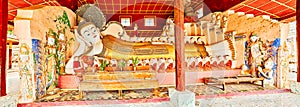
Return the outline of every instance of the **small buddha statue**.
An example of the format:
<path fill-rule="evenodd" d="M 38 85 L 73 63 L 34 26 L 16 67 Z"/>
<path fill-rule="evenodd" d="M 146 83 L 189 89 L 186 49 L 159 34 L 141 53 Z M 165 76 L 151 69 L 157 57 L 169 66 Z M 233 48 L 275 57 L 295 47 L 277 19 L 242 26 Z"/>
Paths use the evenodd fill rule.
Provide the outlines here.
<path fill-rule="evenodd" d="M 144 59 L 143 62 L 144 66 L 149 66 L 150 64 L 150 63 L 149 59 Z"/>
<path fill-rule="evenodd" d="M 150 61 L 150 63 L 151 69 L 156 71 L 158 68 L 158 62 L 156 58 L 152 58 Z"/>
<path fill-rule="evenodd" d="M 170 58 L 168 58 L 167 63 L 167 70 L 171 70 L 175 67 L 174 64 L 174 60 Z"/>
<path fill-rule="evenodd" d="M 202 63 L 203 65 L 202 59 L 199 55 L 196 59 L 196 66 L 199 70 L 203 70 L 203 68 Z"/>
<path fill-rule="evenodd" d="M 211 62 L 210 62 L 212 70 L 217 70 L 218 69 L 218 65 L 216 57 L 212 57 L 211 60 Z"/>
<path fill-rule="evenodd" d="M 191 70 L 195 69 L 195 61 L 196 61 L 194 57 L 190 57 L 188 60 L 188 68 Z"/>
<path fill-rule="evenodd" d="M 165 64 L 166 66 L 165 62 L 166 64 L 166 62 L 165 58 L 160 58 L 158 64 L 159 66 L 158 71 L 160 72 L 164 72 L 166 68 Z"/>
<path fill-rule="evenodd" d="M 212 69 L 211 67 L 211 63 L 209 55 L 208 57 L 207 55 L 204 59 L 203 63 L 202 67 L 203 65 L 203 70 L 206 71 L 208 71 Z"/>
<path fill-rule="evenodd" d="M 224 58 L 223 56 L 218 56 L 217 60 L 218 68 L 221 69 L 225 69 L 225 65 Z"/>
<path fill-rule="evenodd" d="M 230 56 L 228 55 L 223 56 L 225 57 L 224 64 L 225 62 L 225 67 L 227 70 L 231 69 L 232 65 L 232 60 Z"/>

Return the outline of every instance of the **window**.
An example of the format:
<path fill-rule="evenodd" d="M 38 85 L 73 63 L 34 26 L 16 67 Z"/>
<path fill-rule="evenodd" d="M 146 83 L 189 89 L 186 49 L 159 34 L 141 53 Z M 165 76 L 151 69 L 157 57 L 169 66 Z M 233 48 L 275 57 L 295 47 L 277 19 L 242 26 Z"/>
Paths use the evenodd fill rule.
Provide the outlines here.
<path fill-rule="evenodd" d="M 149 18 L 149 17 L 145 18 L 144 17 L 145 25 L 146 26 L 155 26 L 155 18 L 153 17 Z"/>
<path fill-rule="evenodd" d="M 130 18 L 121 18 L 121 24 L 124 26 L 131 26 L 131 22 Z"/>

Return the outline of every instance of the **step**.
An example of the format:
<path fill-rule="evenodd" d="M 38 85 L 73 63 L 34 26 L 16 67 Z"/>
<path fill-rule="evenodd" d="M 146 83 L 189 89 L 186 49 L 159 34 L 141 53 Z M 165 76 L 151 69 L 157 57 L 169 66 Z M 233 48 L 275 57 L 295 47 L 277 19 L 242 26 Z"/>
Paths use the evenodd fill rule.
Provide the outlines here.
<path fill-rule="evenodd" d="M 141 79 L 137 80 L 122 80 L 104 81 L 84 81 L 80 82 L 79 89 L 79 90 L 86 91 L 98 91 L 115 90 L 126 90 L 143 89 L 147 89 L 158 88 L 159 86 L 158 80 L 156 79 L 149 79 L 151 80 L 144 79 Z"/>
<path fill-rule="evenodd" d="M 142 72 L 141 71 L 137 72 L 129 72 L 125 71 L 127 72 L 107 72 L 91 73 L 92 72 L 83 74 L 83 79 L 84 81 L 99 80 L 116 80 L 133 79 L 148 79 L 155 78 L 155 72 L 150 72 L 146 71 Z"/>

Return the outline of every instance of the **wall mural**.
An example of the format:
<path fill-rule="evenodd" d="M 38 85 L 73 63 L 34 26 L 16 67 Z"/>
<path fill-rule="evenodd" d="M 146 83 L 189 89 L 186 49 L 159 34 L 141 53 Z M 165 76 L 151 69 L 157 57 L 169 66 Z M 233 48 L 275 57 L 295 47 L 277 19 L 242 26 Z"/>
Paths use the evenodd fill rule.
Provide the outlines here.
<path fill-rule="evenodd" d="M 277 67 L 277 59 L 278 49 L 280 45 L 280 39 L 278 38 L 273 41 L 263 41 L 258 37 L 259 36 L 254 34 L 250 36 L 249 41 L 248 40 L 245 44 L 245 67 L 244 68 L 246 72 L 242 72 L 245 74 L 251 74 L 253 78 L 254 77 L 262 77 L 268 79 L 266 80 L 271 80 L 266 84 L 274 85 L 274 79 Z"/>
<path fill-rule="evenodd" d="M 85 5 L 77 11 L 77 16 L 78 26 L 71 30 L 70 21 L 65 11 L 60 15 L 52 22 L 57 24 L 54 29 L 50 29 L 43 35 L 46 40 L 32 39 L 32 46 L 22 45 L 20 49 L 20 67 L 22 67 L 20 72 L 22 82 L 20 100 L 22 103 L 29 99 L 38 100 L 48 99 L 46 95 L 53 95 L 60 92 L 58 87 L 61 85 L 74 85 L 70 87 L 80 90 L 79 98 L 87 98 L 83 96 L 91 96 L 89 90 L 101 91 L 127 89 L 151 89 L 158 88 L 158 81 L 155 75 L 156 73 L 175 72 L 175 51 L 174 24 L 172 19 L 166 19 L 166 26 L 162 30 L 163 34 L 156 37 L 134 37 L 127 35 L 125 29 L 119 22 L 113 21 L 107 23 L 103 13 L 95 5 Z M 183 64 L 185 71 L 194 71 L 231 70 L 233 63 L 232 53 L 234 53 L 232 40 L 221 39 L 214 43 L 208 44 L 206 39 L 201 36 L 184 36 L 185 50 L 185 60 Z M 67 37 L 67 32 L 75 33 L 74 37 Z M 68 56 L 66 52 L 73 48 L 72 55 Z M 107 86 L 98 85 L 103 81 L 107 82 Z M 264 67 L 260 72 L 267 72 L 268 68 Z M 75 83 L 67 83 L 70 81 L 75 81 Z M 219 36 L 224 36 L 222 31 Z M 99 83 L 90 82 L 97 80 Z M 221 25 L 211 24 L 219 27 Z M 133 72 L 122 72 L 124 71 L 135 71 Z M 63 77 L 68 79 L 61 80 Z M 127 80 L 140 81 L 134 82 Z M 117 83 L 113 81 L 122 81 Z M 29 56 L 33 53 L 33 57 Z M 122 91 L 119 93 L 121 97 Z M 74 44 L 73 47 L 69 44 Z"/>
<path fill-rule="evenodd" d="M 96 14 L 100 17 L 104 17 L 101 11 L 98 9 L 92 13 L 90 12 L 82 13 L 85 11 L 89 11 L 89 8 L 95 8 L 90 5 L 88 7 L 84 6 L 86 9 L 80 8 L 78 12 L 80 12 L 78 15 L 84 14 L 83 19 L 79 23 L 77 30 L 75 30 L 75 38 L 76 42 L 80 44 L 76 49 L 73 55 L 66 65 L 66 73 L 71 74 L 75 74 L 74 69 L 76 69 L 82 65 L 82 69 L 86 70 L 88 69 L 94 71 L 100 68 L 102 63 L 106 60 L 108 69 L 114 64 L 113 69 L 118 70 L 118 64 L 123 61 L 127 62 L 127 65 L 149 65 L 152 67 L 145 67 L 156 71 L 162 70 L 165 71 L 168 67 L 170 71 L 175 68 L 174 61 L 175 57 L 174 44 L 166 42 L 173 38 L 160 38 L 151 37 L 149 41 L 145 40 L 149 38 L 144 38 L 140 41 L 130 40 L 135 37 L 129 38 L 125 31 L 123 26 L 117 22 L 110 22 L 105 26 L 96 26 L 94 22 L 98 22 L 105 23 L 104 19 L 100 19 L 97 17 L 87 17 Z M 189 42 L 185 45 L 186 49 L 186 57 L 195 63 L 195 59 L 199 57 L 203 58 L 208 56 L 205 45 L 202 41 L 200 45 L 199 42 Z M 174 24 L 171 19 L 167 19 L 167 24 L 163 30 L 165 36 L 172 37 L 174 34 Z M 131 62 L 134 62 L 134 58 L 137 58 L 136 64 Z M 185 66 L 195 66 L 190 64 Z M 88 62 L 94 62 L 92 63 L 86 63 Z M 165 40 L 165 42 L 161 42 Z"/>

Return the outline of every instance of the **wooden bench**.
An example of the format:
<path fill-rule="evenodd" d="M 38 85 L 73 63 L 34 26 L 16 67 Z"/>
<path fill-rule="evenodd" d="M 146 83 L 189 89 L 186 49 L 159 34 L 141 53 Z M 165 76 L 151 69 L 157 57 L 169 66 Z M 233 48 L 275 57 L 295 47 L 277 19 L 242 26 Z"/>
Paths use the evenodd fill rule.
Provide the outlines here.
<path fill-rule="evenodd" d="M 249 75 L 238 75 L 240 76 L 230 77 L 222 77 L 214 78 L 212 77 L 204 78 L 204 84 L 210 85 L 209 83 L 219 84 L 222 85 L 222 90 L 225 91 L 226 91 L 226 84 L 231 83 L 236 83 L 236 84 L 248 82 L 253 83 L 257 81 L 261 81 L 261 86 L 264 87 L 264 78 L 262 77 L 258 78 L 254 77 L 252 77 Z"/>
<path fill-rule="evenodd" d="M 159 84 L 157 79 L 155 78 L 154 73 L 150 72 L 116 72 L 112 73 L 88 73 L 83 76 L 84 81 L 80 82 L 79 88 L 80 96 L 82 99 L 85 94 L 83 93 L 90 91 L 109 91 L 117 90 L 120 98 L 122 95 L 122 91 L 125 90 L 147 89 L 155 89 L 159 87 Z"/>

